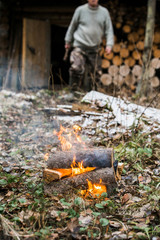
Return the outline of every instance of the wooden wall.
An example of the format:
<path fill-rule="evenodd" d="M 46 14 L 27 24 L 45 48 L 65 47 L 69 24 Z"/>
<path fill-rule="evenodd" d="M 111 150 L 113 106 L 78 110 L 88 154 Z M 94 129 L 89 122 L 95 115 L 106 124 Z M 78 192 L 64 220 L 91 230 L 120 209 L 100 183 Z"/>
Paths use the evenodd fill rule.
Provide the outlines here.
<path fill-rule="evenodd" d="M 4 81 L 5 75 L 6 75 L 7 63 L 9 47 L 9 14 L 8 10 L 5 6 L 1 0 L 0 2 L 0 87 L 1 87 Z"/>

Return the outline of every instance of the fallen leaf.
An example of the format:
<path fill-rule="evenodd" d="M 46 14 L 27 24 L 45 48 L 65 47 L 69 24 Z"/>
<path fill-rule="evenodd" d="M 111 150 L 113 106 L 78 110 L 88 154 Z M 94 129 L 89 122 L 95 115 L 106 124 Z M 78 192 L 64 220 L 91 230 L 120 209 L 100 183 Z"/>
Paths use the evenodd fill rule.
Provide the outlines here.
<path fill-rule="evenodd" d="M 121 224 L 117 221 L 109 221 L 111 227 L 118 228 L 122 227 L 121 226 Z"/>
<path fill-rule="evenodd" d="M 140 202 L 142 199 L 138 197 L 134 196 L 132 198 L 133 203 L 134 202 Z"/>
<path fill-rule="evenodd" d="M 50 235 L 52 240 L 57 239 L 58 239 L 59 235 L 57 233 L 53 233 Z"/>
<path fill-rule="evenodd" d="M 85 216 L 87 217 L 80 216 L 78 220 L 79 220 L 80 227 L 81 226 L 86 227 L 84 226 L 89 225 L 92 220 L 92 217 L 90 216 Z"/>
<path fill-rule="evenodd" d="M 123 196 L 121 201 L 123 205 L 124 204 L 130 199 L 131 199 L 132 195 L 128 193 L 125 193 L 127 194 L 123 194 L 125 195 Z"/>
<path fill-rule="evenodd" d="M 15 193 L 12 191 L 8 191 L 8 192 L 5 196 L 9 197 L 13 194 Z"/>
<path fill-rule="evenodd" d="M 135 236 L 142 237 L 146 237 L 146 234 L 142 232 L 139 232 L 134 235 Z"/>
<path fill-rule="evenodd" d="M 150 210 L 150 204 L 149 203 L 145 205 L 140 208 L 131 215 L 135 218 L 142 218 L 146 216 L 146 212 Z"/>
<path fill-rule="evenodd" d="M 118 239 L 122 239 L 123 240 L 128 239 L 127 234 L 124 234 L 119 231 L 115 232 L 113 232 L 112 235 L 113 237 L 118 236 Z M 115 239 L 116 239 L 116 238 L 115 237 Z"/>
<path fill-rule="evenodd" d="M 79 226 L 79 222 L 77 218 L 72 218 L 70 222 L 67 223 L 67 227 L 71 232 L 75 232 L 75 229 Z"/>
<path fill-rule="evenodd" d="M 53 208 L 53 210 L 49 210 L 51 211 L 49 212 L 51 217 L 53 218 L 57 218 L 58 216 L 57 210 L 56 212 Z"/>
<path fill-rule="evenodd" d="M 144 179 L 142 175 L 141 175 L 137 177 L 139 178 L 138 179 L 139 183 L 141 183 L 141 185 L 144 181 Z"/>
<path fill-rule="evenodd" d="M 114 135 L 113 137 L 113 141 L 119 140 L 122 136 L 122 135 L 118 133 L 119 134 Z"/>

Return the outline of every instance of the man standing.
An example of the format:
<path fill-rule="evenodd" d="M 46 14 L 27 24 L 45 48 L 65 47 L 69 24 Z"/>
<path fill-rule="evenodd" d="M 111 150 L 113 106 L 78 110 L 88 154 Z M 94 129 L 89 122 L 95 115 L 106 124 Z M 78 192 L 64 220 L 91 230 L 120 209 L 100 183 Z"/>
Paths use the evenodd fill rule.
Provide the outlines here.
<path fill-rule="evenodd" d="M 73 90 L 82 84 L 85 90 L 91 90 L 92 83 L 94 83 L 100 77 L 101 73 L 101 59 L 98 53 L 100 46 L 102 42 L 102 38 L 105 37 L 106 41 L 106 46 L 105 50 L 108 55 L 111 52 L 114 41 L 113 29 L 112 24 L 108 10 L 97 3 L 100 0 L 88 0 L 88 3 L 78 7 L 75 11 L 72 19 L 65 36 L 65 49 L 70 49 L 72 45 L 73 49 L 71 52 L 70 59 L 71 66 L 69 70 L 69 84 Z M 91 77 L 84 83 L 84 78 L 86 67 L 88 67 L 88 75 Z"/>

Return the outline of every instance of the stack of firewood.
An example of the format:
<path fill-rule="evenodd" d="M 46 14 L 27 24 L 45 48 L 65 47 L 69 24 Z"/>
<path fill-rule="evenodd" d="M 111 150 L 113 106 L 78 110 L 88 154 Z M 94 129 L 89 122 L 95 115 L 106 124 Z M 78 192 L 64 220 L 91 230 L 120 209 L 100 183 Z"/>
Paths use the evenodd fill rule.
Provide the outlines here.
<path fill-rule="evenodd" d="M 105 86 L 109 86 L 112 84 L 115 86 L 120 87 L 124 84 L 128 86 L 130 89 L 134 90 L 138 82 L 142 75 L 142 66 L 143 64 L 142 57 L 144 49 L 145 25 L 144 18 L 134 16 L 142 16 L 142 9 L 138 8 L 133 9 L 128 13 L 129 9 L 123 6 L 121 7 L 119 6 L 116 16 L 111 11 L 111 16 L 115 16 L 112 20 L 114 28 L 115 36 L 115 43 L 111 52 L 108 56 L 105 51 L 105 40 L 103 40 L 102 48 L 100 52 L 102 59 L 102 65 L 103 73 L 101 79 L 102 84 Z M 152 88 L 157 88 L 160 84 L 157 72 L 160 67 L 160 48 L 159 50 L 160 42 L 160 31 L 156 25 L 155 31 L 152 50 L 151 55 L 151 59 L 149 65 L 149 76 Z M 147 11 L 143 8 L 144 12 Z M 111 6 L 113 4 L 110 2 Z M 116 9 L 115 8 L 110 9 Z"/>

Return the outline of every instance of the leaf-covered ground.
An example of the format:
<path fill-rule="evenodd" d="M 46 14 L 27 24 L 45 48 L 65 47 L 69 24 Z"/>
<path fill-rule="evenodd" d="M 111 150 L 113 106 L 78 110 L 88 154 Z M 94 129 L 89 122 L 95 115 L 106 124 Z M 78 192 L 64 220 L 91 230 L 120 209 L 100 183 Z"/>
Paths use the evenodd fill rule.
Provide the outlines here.
<path fill-rule="evenodd" d="M 160 133 L 160 128 L 153 129 L 150 123 L 140 118 L 138 126 L 135 126 L 120 133 L 116 125 L 116 131 L 108 131 L 109 119 L 112 119 L 111 109 L 97 108 L 93 109 L 93 106 L 79 103 L 84 94 L 78 93 L 74 95 L 61 90 L 55 94 L 47 91 L 40 91 L 36 93 L 20 94 L 5 91 L 0 92 L 0 156 L 0 239 L 62 239 L 147 239 L 158 240 L 160 235 L 160 141 L 158 137 Z M 85 198 L 81 195 L 80 189 L 75 189 L 64 194 L 55 193 L 51 196 L 45 195 L 44 191 L 43 170 L 46 166 L 45 153 L 49 154 L 60 148 L 59 140 L 54 136 L 53 131 L 59 129 L 60 125 L 71 128 L 74 123 L 79 124 L 82 128 L 81 136 L 87 145 L 99 147 L 113 147 L 115 152 L 115 159 L 124 164 L 124 168 L 115 193 L 108 198 L 106 193 L 96 198 L 90 195 Z M 86 117 L 92 109 L 96 117 L 88 124 L 91 119 Z M 108 110 L 108 119 L 100 118 Z M 144 131 L 144 124 L 149 126 L 148 131 Z M 68 107 L 69 111 L 64 108 L 64 103 Z"/>

